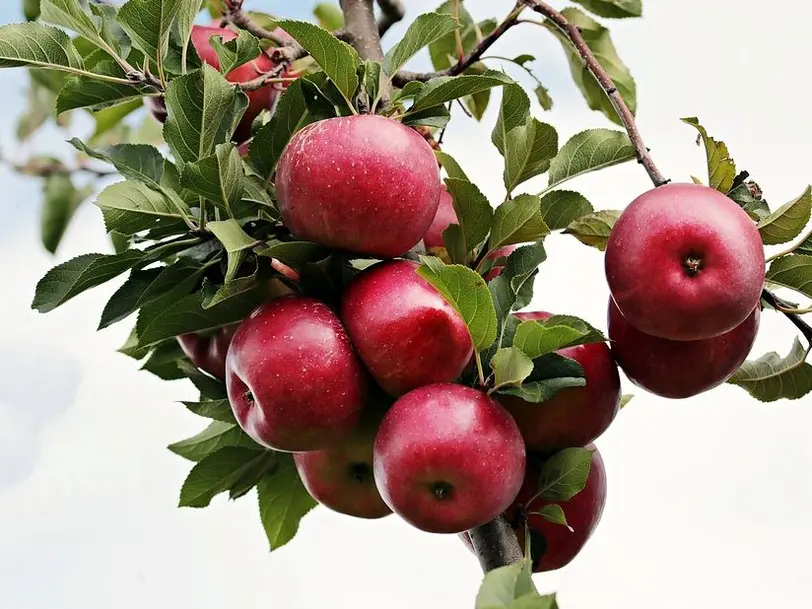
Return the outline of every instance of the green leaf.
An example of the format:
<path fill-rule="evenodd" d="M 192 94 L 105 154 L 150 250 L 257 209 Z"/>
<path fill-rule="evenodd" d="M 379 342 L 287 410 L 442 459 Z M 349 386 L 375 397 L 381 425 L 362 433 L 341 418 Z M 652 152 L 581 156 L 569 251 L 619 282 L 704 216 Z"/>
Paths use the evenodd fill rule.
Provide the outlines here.
<path fill-rule="evenodd" d="M 605 250 L 612 228 L 622 212 L 617 210 L 601 210 L 586 215 L 571 223 L 563 232 L 573 236 L 583 243 L 596 248 L 601 251 Z"/>
<path fill-rule="evenodd" d="M 143 252 L 130 250 L 120 254 L 109 255 L 99 254 L 87 254 L 76 257 L 51 269 L 37 284 L 32 308 L 42 313 L 49 312 L 84 291 L 102 284 L 124 273 L 141 260 Z"/>
<path fill-rule="evenodd" d="M 82 76 L 69 79 L 59 92 L 56 103 L 56 114 L 79 108 L 87 108 L 94 110 L 105 108 L 142 98 L 144 94 L 151 90 L 145 87 L 104 81 L 91 77 Z M 116 64 L 106 60 L 94 66 L 94 73 L 119 78 L 124 78 L 123 70 Z"/>
<path fill-rule="evenodd" d="M 812 298 L 812 255 L 801 254 L 778 257 L 771 263 L 766 275 L 766 280 L 773 285 L 788 288 Z"/>
<path fill-rule="evenodd" d="M 812 187 L 808 186 L 804 192 L 797 198 L 782 206 L 767 217 L 761 220 L 757 225 L 764 245 L 774 245 L 788 242 L 797 237 L 808 223 L 812 212 Z"/>
<path fill-rule="evenodd" d="M 438 105 L 415 112 L 410 112 L 403 116 L 401 120 L 405 125 L 414 126 L 421 125 L 430 127 L 440 129 L 446 126 L 450 120 L 451 116 L 450 111 L 445 105 Z"/>
<path fill-rule="evenodd" d="M 354 48 L 336 38 L 328 31 L 316 25 L 307 22 L 285 19 L 278 19 L 277 24 L 298 42 L 318 64 L 341 92 L 348 102 L 354 95 L 359 83 L 357 69 L 361 63 L 360 58 Z"/>
<path fill-rule="evenodd" d="M 599 16 L 609 18 L 617 18 L 642 17 L 642 0 L 572 0 L 591 12 Z"/>
<path fill-rule="evenodd" d="M 555 129 L 550 125 L 543 123 L 532 117 L 528 117 L 525 124 L 516 127 L 509 132 L 505 141 L 505 159 L 504 182 L 508 193 L 512 192 L 519 184 L 548 170 L 551 162 L 558 152 L 558 135 Z"/>
<path fill-rule="evenodd" d="M 536 514 L 549 522 L 567 527 L 569 527 L 564 511 L 559 504 L 549 504 L 542 507 Z"/>
<path fill-rule="evenodd" d="M 502 155 L 505 156 L 505 142 L 509 133 L 514 129 L 525 124 L 529 114 L 530 100 L 522 87 L 516 83 L 503 86 L 503 96 L 497 123 L 491 137 L 493 143 Z"/>
<path fill-rule="evenodd" d="M 77 191 L 69 174 L 53 174 L 45 178 L 43 182 L 44 188 L 43 206 L 40 218 L 42 243 L 47 251 L 54 254 L 77 208 L 93 192 L 88 187 Z"/>
<path fill-rule="evenodd" d="M 184 205 L 179 201 L 174 201 L 164 194 L 150 188 L 141 181 L 128 180 L 113 184 L 104 189 L 98 196 L 96 204 L 102 211 L 108 232 L 114 231 L 127 235 L 149 229 L 160 227 L 173 228 L 178 226 L 178 232 L 182 232 L 183 218 L 176 207 Z M 184 211 L 189 212 L 187 207 Z"/>
<path fill-rule="evenodd" d="M 181 487 L 179 507 L 206 507 L 216 495 L 226 491 L 232 486 L 238 483 L 243 476 L 271 457 L 268 452 L 241 447 L 226 447 L 205 458 L 195 465 Z"/>
<path fill-rule="evenodd" d="M 158 66 L 162 66 L 168 51 L 171 27 L 181 8 L 181 0 L 129 0 L 118 10 L 118 21 L 131 38 L 134 45 L 144 52 L 146 56 Z"/>
<path fill-rule="evenodd" d="M 579 28 L 587 44 L 600 64 L 614 83 L 619 93 L 633 114 L 636 110 L 636 86 L 630 72 L 619 56 L 610 35 L 610 31 L 578 9 L 569 7 L 562 10 L 562 14 L 575 26 Z M 600 111 L 615 123 L 622 124 L 609 98 L 584 64 L 579 53 L 557 27 L 547 19 L 545 25 L 561 42 L 567 56 L 573 80 L 581 91 L 590 109 Z"/>
<path fill-rule="evenodd" d="M 383 66 L 384 72 L 391 77 L 399 71 L 417 52 L 459 28 L 457 21 L 449 15 L 434 13 L 427 13 L 418 16 L 412 23 L 401 40 L 390 49 L 386 54 Z"/>
<path fill-rule="evenodd" d="M 40 9 L 40 0 L 23 0 L 23 13 L 26 20 L 30 21 L 34 21 L 39 18 L 41 10 Z"/>
<path fill-rule="evenodd" d="M 554 352 L 567 347 L 606 341 L 602 333 L 583 320 L 573 316 L 561 315 L 555 315 L 545 320 L 525 321 L 518 326 L 514 338 L 513 345 L 520 349 L 532 359 Z"/>
<path fill-rule="evenodd" d="M 234 217 L 234 210 L 244 194 L 243 165 L 238 151 L 234 143 L 217 144 L 214 154 L 203 158 L 198 161 L 189 163 L 184 166 L 181 176 L 181 186 L 209 200 L 231 217 Z"/>
<path fill-rule="evenodd" d="M 445 171 L 447 176 L 450 178 L 458 178 L 466 181 L 470 181 L 465 173 L 455 159 L 445 152 L 439 150 L 435 150 L 435 155 Z"/>
<path fill-rule="evenodd" d="M 490 70 L 480 75 L 476 74 L 467 74 L 453 77 L 447 76 L 435 78 L 428 81 L 415 98 L 414 105 L 410 108 L 409 113 L 415 112 L 453 100 L 487 90 L 495 87 L 514 84 L 513 80 L 502 72 Z"/>
<path fill-rule="evenodd" d="M 546 225 L 552 230 L 562 230 L 577 220 L 594 211 L 592 204 L 581 193 L 565 190 L 557 190 L 546 193 L 540 200 L 540 213 Z"/>
<path fill-rule="evenodd" d="M 621 397 L 619 409 L 622 409 L 626 407 L 630 401 L 634 398 L 634 394 L 625 394 Z"/>
<path fill-rule="evenodd" d="M 233 70 L 255 59 L 261 54 L 261 50 L 259 40 L 253 35 L 245 30 L 240 29 L 237 38 L 224 43 L 221 36 L 216 35 L 211 37 L 210 42 L 218 57 L 220 64 L 220 71 L 224 74 L 228 74 Z"/>
<path fill-rule="evenodd" d="M 199 292 L 167 304 L 162 300 L 143 307 L 140 312 L 136 328 L 140 346 L 153 345 L 182 334 L 209 331 L 242 321 L 250 312 L 264 300 L 264 294 L 260 292 L 250 292 L 238 298 L 233 298 L 222 304 L 204 310 Z"/>
<path fill-rule="evenodd" d="M 228 255 L 228 266 L 225 278 L 225 283 L 229 283 L 235 278 L 241 264 L 247 252 L 258 244 L 257 240 L 250 236 L 243 230 L 238 221 L 232 219 L 224 221 L 208 222 L 207 227 L 223 245 Z"/>
<path fill-rule="evenodd" d="M 256 132 L 249 150 L 248 160 L 253 169 L 261 176 L 266 179 L 270 177 L 284 148 L 294 133 L 312 121 L 309 115 L 303 91 L 303 80 L 297 80 L 289 86 L 281 96 L 271 120 L 263 126 Z"/>
<path fill-rule="evenodd" d="M 531 359 L 517 347 L 513 346 L 499 349 L 490 361 L 490 366 L 494 372 L 494 388 L 500 388 L 511 385 L 519 385 L 533 372 L 533 363 Z"/>
<path fill-rule="evenodd" d="M 549 182 L 546 190 L 584 174 L 613 166 L 636 159 L 636 153 L 627 133 L 606 129 L 590 129 L 577 134 L 567 141 L 552 161 L 549 171 Z"/>
<path fill-rule="evenodd" d="M 112 164 L 125 178 L 142 182 L 152 188 L 159 189 L 163 176 L 165 159 L 157 149 L 151 146 L 136 144 L 120 144 L 97 150 L 92 149 L 78 138 L 74 138 L 68 141 L 77 149 L 92 158 Z"/>
<path fill-rule="evenodd" d="M 458 312 L 465 322 L 477 350 L 487 349 L 496 340 L 497 328 L 497 319 L 492 299 L 487 286 L 480 275 L 471 269 L 460 265 L 444 265 L 438 258 L 421 256 L 421 266 L 417 269 L 418 274 L 434 286 Z"/>
<path fill-rule="evenodd" d="M 189 295 L 196 286 L 207 267 L 187 258 L 180 258 L 169 266 L 137 271 L 133 271 L 128 279 L 113 295 L 107 303 L 103 311 L 98 329 L 100 330 L 124 319 L 141 308 L 157 301 L 171 302 Z"/>
<path fill-rule="evenodd" d="M 465 240 L 465 248 L 468 253 L 486 239 L 490 231 L 493 218 L 493 210 L 488 201 L 475 184 L 460 178 L 447 178 L 445 182 L 448 192 L 452 196 L 454 209 Z"/>
<path fill-rule="evenodd" d="M 731 188 L 736 176 L 736 167 L 735 162 L 731 157 L 725 142 L 718 142 L 713 138 L 709 136 L 707 130 L 701 125 L 696 117 L 688 117 L 680 119 L 685 123 L 693 126 L 700 132 L 706 151 L 710 187 L 726 194 Z"/>
<path fill-rule="evenodd" d="M 488 283 L 500 324 L 500 332 L 504 321 L 512 309 L 518 308 L 519 295 L 528 283 L 532 284 L 532 279 L 539 266 L 547 257 L 542 241 L 534 244 L 517 248 L 507 259 L 503 272 L 495 279 Z"/>
<path fill-rule="evenodd" d="M 761 402 L 772 402 L 781 399 L 795 400 L 805 396 L 812 392 L 812 366 L 805 361 L 808 354 L 807 350 L 796 337 L 791 352 L 787 357 L 782 359 L 779 354 L 772 352 L 767 354 L 755 361 L 746 361 L 741 367 L 727 382 L 741 387 Z"/>
<path fill-rule="evenodd" d="M 559 392 L 565 389 L 575 387 L 582 387 L 586 385 L 585 379 L 576 377 L 557 377 L 540 381 L 536 381 L 525 383 L 517 387 L 507 387 L 500 390 L 499 393 L 514 396 L 531 403 L 542 403 L 548 401 Z"/>
<path fill-rule="evenodd" d="M 277 240 L 272 240 L 267 243 L 265 248 L 257 251 L 256 255 L 275 258 L 288 265 L 293 267 L 297 267 L 315 259 L 325 252 L 324 248 L 316 243 L 303 241 L 293 241 L 285 242 Z"/>
<path fill-rule="evenodd" d="M 182 70 L 185 71 L 187 62 L 188 46 L 190 42 L 190 37 L 193 26 L 196 19 L 201 10 L 204 0 L 180 0 L 177 12 L 177 22 L 179 37 L 181 44 L 181 56 Z M 244 30 L 240 30 L 241 35 Z"/>
<path fill-rule="evenodd" d="M 540 201 L 539 197 L 535 195 L 521 195 L 513 199 L 505 202 L 498 207 L 494 213 L 492 229 L 489 244 L 489 249 L 494 250 L 503 246 L 536 241 L 547 235 L 550 231 L 541 216 Z"/>
<path fill-rule="evenodd" d="M 341 8 L 334 4 L 320 3 L 314 7 L 313 12 L 320 26 L 330 31 L 338 30 L 344 26 L 344 16 Z"/>
<path fill-rule="evenodd" d="M 90 15 L 82 8 L 77 0 L 41 0 L 41 19 L 46 22 L 72 30 L 80 34 L 96 45 L 103 47 L 106 43 L 101 36 L 98 28 Z"/>
<path fill-rule="evenodd" d="M 0 26 L 0 68 L 27 66 L 34 68 L 48 68 L 72 72 L 84 72 L 84 64 L 82 58 L 75 48 L 69 36 L 64 31 L 37 23 L 25 23 Z"/>
<path fill-rule="evenodd" d="M 198 402 L 182 402 L 190 411 L 199 416 L 226 423 L 237 423 L 228 398 L 216 400 L 209 400 Z"/>
<path fill-rule="evenodd" d="M 539 482 L 539 493 L 542 498 L 551 501 L 568 501 L 584 489 L 590 472 L 593 454 L 592 450 L 581 448 L 567 448 L 556 453 L 546 460 L 541 470 Z"/>
<path fill-rule="evenodd" d="M 216 70 L 207 64 L 202 69 L 174 79 L 170 82 L 165 96 L 168 111 L 168 115 L 164 130 L 164 136 L 174 155 L 176 162 L 180 165 L 210 156 L 214 153 L 216 144 L 229 142 L 247 106 L 247 96 L 236 89 Z"/>
<path fill-rule="evenodd" d="M 532 565 L 528 559 L 524 559 L 513 564 L 494 569 L 486 573 L 476 598 L 475 609 L 514 609 L 515 601 L 529 595 L 537 595 L 532 579 Z"/>
<path fill-rule="evenodd" d="M 301 519 L 318 504 L 303 486 L 291 456 L 279 454 L 280 465 L 274 474 L 264 476 L 257 484 L 260 518 L 272 551 L 284 546 L 297 534 Z"/>
<path fill-rule="evenodd" d="M 236 424 L 218 421 L 213 421 L 208 427 L 196 435 L 168 446 L 170 451 L 188 460 L 198 462 L 225 447 L 238 447 L 256 450 L 265 450 L 255 442 Z"/>

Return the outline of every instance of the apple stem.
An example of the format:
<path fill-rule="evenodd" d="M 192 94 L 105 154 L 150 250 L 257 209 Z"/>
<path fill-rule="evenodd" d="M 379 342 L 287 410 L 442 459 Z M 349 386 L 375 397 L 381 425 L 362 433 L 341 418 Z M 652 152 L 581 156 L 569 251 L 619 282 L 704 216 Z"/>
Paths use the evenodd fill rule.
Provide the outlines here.
<path fill-rule="evenodd" d="M 511 525 L 502 515 L 493 520 L 469 531 L 470 539 L 483 571 L 487 572 L 497 568 L 509 565 L 522 560 L 523 556 L 517 537 Z"/>

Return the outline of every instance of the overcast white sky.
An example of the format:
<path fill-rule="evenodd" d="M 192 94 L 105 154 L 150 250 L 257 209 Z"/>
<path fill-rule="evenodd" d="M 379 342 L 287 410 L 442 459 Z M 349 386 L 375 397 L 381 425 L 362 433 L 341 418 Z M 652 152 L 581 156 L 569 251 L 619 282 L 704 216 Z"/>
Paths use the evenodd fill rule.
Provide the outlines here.
<path fill-rule="evenodd" d="M 300 534 L 289 546 L 269 555 L 252 494 L 233 504 L 219 497 L 211 508 L 199 511 L 175 508 L 188 463 L 164 449 L 168 443 L 196 432 L 206 424 L 174 402 L 195 395 L 189 386 L 157 381 L 113 350 L 126 338 L 126 324 L 96 335 L 94 331 L 109 288 L 79 298 L 45 317 L 29 311 L 34 282 L 54 263 L 37 245 L 39 186 L 0 167 L 3 190 L 0 257 L 4 262 L 0 310 L 0 607 L 11 609 L 260 608 L 442 609 L 471 607 L 481 577 L 476 561 L 455 537 L 422 534 L 393 517 L 371 524 L 317 509 L 303 521 Z M 562 609 L 809 608 L 812 586 L 807 570 L 810 544 L 812 399 L 761 405 L 733 386 L 687 401 L 671 402 L 639 394 L 598 442 L 608 470 L 608 504 L 601 525 L 586 549 L 568 568 L 537 578 L 539 588 L 558 591 Z M 727 142 L 739 164 L 759 180 L 770 202 L 780 204 L 800 194 L 810 179 L 808 143 L 812 138 L 808 77 L 810 5 L 797 1 L 713 0 L 644 0 L 646 18 L 613 24 L 615 42 L 638 82 L 640 127 L 662 170 L 675 181 L 703 174 L 703 152 L 695 146 L 695 132 L 677 119 L 697 114 L 714 136 Z M 604 327 L 606 291 L 601 255 L 564 237 L 552 237 L 534 304 L 542 309 L 578 314 Z M 540 58 L 534 66 L 552 92 L 555 110 L 536 115 L 557 127 L 563 139 L 584 128 L 610 126 L 601 116 L 588 110 L 570 80 L 561 47 L 540 28 L 515 28 L 493 51 L 508 56 L 530 51 Z M 446 148 L 494 200 L 501 196 L 501 160 L 488 139 L 497 112 L 495 103 L 481 125 L 460 116 L 446 134 Z M 643 170 L 632 164 L 572 183 L 601 208 L 620 208 L 650 185 Z M 22 71 L 2 72 L 0 139 L 5 156 L 24 155 L 14 142 L 12 119 L 24 105 Z M 58 253 L 57 261 L 107 246 L 98 212 L 87 205 Z M 755 355 L 789 348 L 793 330 L 777 316 L 766 314 Z M 307 14 L 314 3 L 248 0 L 248 6 L 296 16 Z M 504 16 L 513 0 L 467 0 L 466 5 L 479 17 Z M 0 8 L 0 23 L 18 20 L 18 0 L 7 0 Z M 64 152 L 67 146 L 53 132 L 40 138 L 35 146 Z M 406 0 L 411 18 L 434 7 L 438 0 Z M 413 67 L 428 67 L 422 55 Z"/>

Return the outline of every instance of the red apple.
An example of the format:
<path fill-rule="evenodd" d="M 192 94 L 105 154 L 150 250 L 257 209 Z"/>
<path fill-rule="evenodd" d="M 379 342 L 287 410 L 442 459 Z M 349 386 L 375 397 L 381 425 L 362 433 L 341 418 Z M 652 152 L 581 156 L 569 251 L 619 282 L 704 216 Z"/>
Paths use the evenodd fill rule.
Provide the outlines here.
<path fill-rule="evenodd" d="M 368 406 L 361 423 L 346 440 L 332 447 L 322 450 L 295 454 L 294 458 L 301 480 L 312 497 L 321 504 L 337 512 L 361 518 L 375 519 L 384 517 L 392 513 L 381 497 L 374 482 L 373 471 L 373 447 L 377 431 L 381 421 L 383 412 Z"/>
<path fill-rule="evenodd" d="M 645 333 L 673 340 L 697 340 L 718 336 L 740 325 L 759 303 L 765 277 L 765 258 L 760 234 L 750 217 L 731 199 L 712 188 L 693 184 L 668 184 L 647 192 L 635 199 L 622 214 L 612 230 L 606 250 L 605 267 L 609 288 L 620 310 L 630 323 Z"/>
<path fill-rule="evenodd" d="M 432 533 L 458 533 L 488 522 L 508 508 L 521 488 L 525 467 L 525 450 L 518 428 L 508 413 L 497 403 L 484 394 L 466 386 L 444 383 L 421 387 L 398 399 L 386 415 L 380 428 L 374 445 L 374 477 L 382 497 L 392 510 L 416 528 Z"/>
<path fill-rule="evenodd" d="M 622 393 L 617 366 L 606 343 L 601 342 L 565 348 L 556 352 L 560 355 L 573 359 L 583 367 L 587 386 L 562 389 L 549 400 L 542 403 L 531 403 L 514 396 L 499 396 L 498 400 L 515 418 L 529 450 L 547 452 L 569 447 L 584 446 L 599 437 L 610 425 L 618 412 Z M 518 319 L 523 321 L 548 319 L 552 314 L 544 312 L 515 313 Z"/>
<path fill-rule="evenodd" d="M 610 298 L 608 318 L 608 331 L 614 357 L 629 379 L 638 386 L 659 396 L 676 399 L 691 397 L 720 385 L 733 375 L 745 360 L 752 347 L 758 332 L 761 307 L 756 307 L 743 323 L 727 333 L 708 339 L 693 341 L 673 341 L 646 334 L 631 325 Z"/>
<path fill-rule="evenodd" d="M 191 333 L 178 336 L 177 339 L 183 352 L 196 367 L 221 380 L 225 380 L 225 366 L 226 356 L 236 327 L 232 326 L 218 329 L 211 333 Z"/>
<path fill-rule="evenodd" d="M 497 261 L 501 258 L 506 258 L 516 250 L 520 245 L 510 245 L 499 248 L 488 253 L 485 257 L 485 259 L 490 260 Z M 500 275 L 506 266 L 503 264 L 496 264 L 484 275 L 484 279 L 487 283 Z"/>
<path fill-rule="evenodd" d="M 404 254 L 422 239 L 436 214 L 441 190 L 439 169 L 432 149 L 418 133 L 397 121 L 377 115 L 355 115 L 328 119 L 309 125 L 293 136 L 280 157 L 275 184 L 279 206 L 284 223 L 297 237 L 333 248 L 385 258 L 392 258 Z"/>
<path fill-rule="evenodd" d="M 358 423 L 364 401 L 366 375 L 338 318 L 326 305 L 309 297 L 289 295 L 263 304 L 241 323 L 233 337 L 226 361 L 226 380 L 229 400 L 240 426 L 257 442 L 273 449 L 292 452 L 324 449 L 345 439 Z"/>
<path fill-rule="evenodd" d="M 539 470 L 535 467 L 528 466 L 524 483 L 515 502 L 505 515 L 512 523 L 521 547 L 524 551 L 525 537 L 524 514 L 531 531 L 531 549 L 534 559 L 534 573 L 557 570 L 567 565 L 578 555 L 592 535 L 600 521 L 606 500 L 606 475 L 604 463 L 595 445 L 585 447 L 594 451 L 589 475 L 584 489 L 568 501 L 550 501 L 539 499 L 532 500 L 539 491 Z M 548 521 L 537 514 L 543 507 L 554 503 L 558 504 L 563 510 L 569 527 Z M 473 551 L 469 534 L 465 532 L 460 535 L 465 544 Z"/>
<path fill-rule="evenodd" d="M 265 109 L 272 110 L 276 103 L 280 94 L 281 86 L 270 84 L 256 90 L 247 92 L 249 104 L 234 135 L 234 141 L 243 142 L 251 137 L 251 128 L 253 120 Z M 224 43 L 237 38 L 237 33 L 229 29 L 196 25 L 192 27 L 191 42 L 201 60 L 216 69 L 220 67 L 219 57 L 211 44 L 210 39 L 215 36 L 221 36 Z M 228 81 L 234 83 L 240 83 L 250 81 L 275 68 L 277 64 L 271 59 L 269 55 L 263 52 L 255 59 L 234 69 L 225 76 Z"/>
<path fill-rule="evenodd" d="M 341 317 L 354 346 L 374 379 L 387 393 L 396 397 L 418 387 L 433 383 L 454 381 L 460 376 L 473 353 L 473 344 L 464 320 L 436 289 L 416 273 L 417 263 L 405 260 L 394 260 L 376 264 L 357 275 L 348 285 L 342 298 Z"/>
<path fill-rule="evenodd" d="M 453 199 L 444 186 L 443 186 L 440 192 L 440 196 L 438 208 L 434 218 L 423 238 L 424 244 L 427 249 L 438 248 L 442 248 L 446 246 L 443 239 L 443 232 L 452 224 L 458 224 L 458 219 L 453 204 Z"/>

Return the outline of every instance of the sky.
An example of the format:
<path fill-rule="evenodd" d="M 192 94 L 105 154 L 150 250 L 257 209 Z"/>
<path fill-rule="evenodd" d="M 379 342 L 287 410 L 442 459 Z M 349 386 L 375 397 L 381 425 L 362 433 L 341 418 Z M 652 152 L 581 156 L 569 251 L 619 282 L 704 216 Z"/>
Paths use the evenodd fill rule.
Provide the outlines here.
<path fill-rule="evenodd" d="M 35 282 L 49 267 L 81 253 L 109 250 L 99 213 L 85 205 L 54 258 L 38 245 L 39 184 L 0 167 L 3 188 L 0 254 L 4 270 L 0 293 L 0 607 L 11 609 L 259 608 L 436 609 L 471 607 L 481 576 L 476 560 L 456 537 L 421 533 L 394 517 L 367 523 L 318 508 L 303 520 L 299 534 L 288 546 L 269 554 L 252 493 L 235 503 L 219 497 L 205 510 L 177 509 L 178 490 L 190 466 L 164 447 L 206 426 L 176 402 L 196 396 L 189 384 L 161 382 L 115 351 L 130 328 L 125 324 L 95 334 L 99 314 L 114 285 L 85 294 L 46 316 L 29 310 Z M 808 464 L 812 458 L 812 398 L 760 405 L 739 388 L 728 386 L 689 400 L 669 401 L 643 394 L 626 383 L 626 391 L 638 394 L 597 443 L 607 467 L 608 500 L 601 524 L 583 552 L 564 570 L 535 577 L 541 591 L 558 591 L 561 609 L 807 608 L 812 591 L 806 567 L 811 540 L 812 484 Z M 786 0 L 769 5 L 753 0 L 644 0 L 645 19 L 611 23 L 616 45 L 638 82 L 639 126 L 663 173 L 677 182 L 704 173 L 704 152 L 695 145 L 696 133 L 678 118 L 697 115 L 715 137 L 726 141 L 739 164 L 757 178 L 769 200 L 776 205 L 797 197 L 809 183 L 808 144 L 812 136 L 808 80 L 796 67 L 806 64 L 812 5 Z M 542 267 L 532 307 L 579 315 L 603 328 L 607 296 L 601 254 L 562 235 L 548 239 L 549 262 Z M 539 57 L 534 66 L 556 101 L 551 113 L 534 106 L 534 115 L 558 128 L 562 140 L 587 127 L 611 127 L 606 119 L 588 109 L 570 79 L 561 46 L 542 29 L 527 24 L 513 29 L 492 51 L 508 57 L 528 52 Z M 498 111 L 494 103 L 481 124 L 458 115 L 445 136 L 445 147 L 493 201 L 501 197 L 501 159 L 488 138 Z M 50 129 L 22 148 L 13 140 L 14 118 L 24 106 L 24 72 L 0 72 L 0 148 L 4 158 L 23 158 L 37 150 L 66 155 L 65 135 Z M 644 171 L 633 162 L 571 183 L 599 208 L 621 208 L 651 186 Z M 753 356 L 790 349 L 793 330 L 782 318 L 766 312 Z M 314 2 L 247 1 L 248 7 L 305 17 Z M 466 0 L 470 11 L 480 18 L 506 15 L 513 1 Z M 437 0 L 406 0 L 410 19 L 433 8 Z M 19 20 L 17 1 L 0 3 L 0 23 Z M 527 184 L 528 193 L 544 187 L 543 177 Z M 405 22 L 393 28 L 388 44 L 406 29 Z M 409 67 L 428 68 L 425 52 Z"/>

